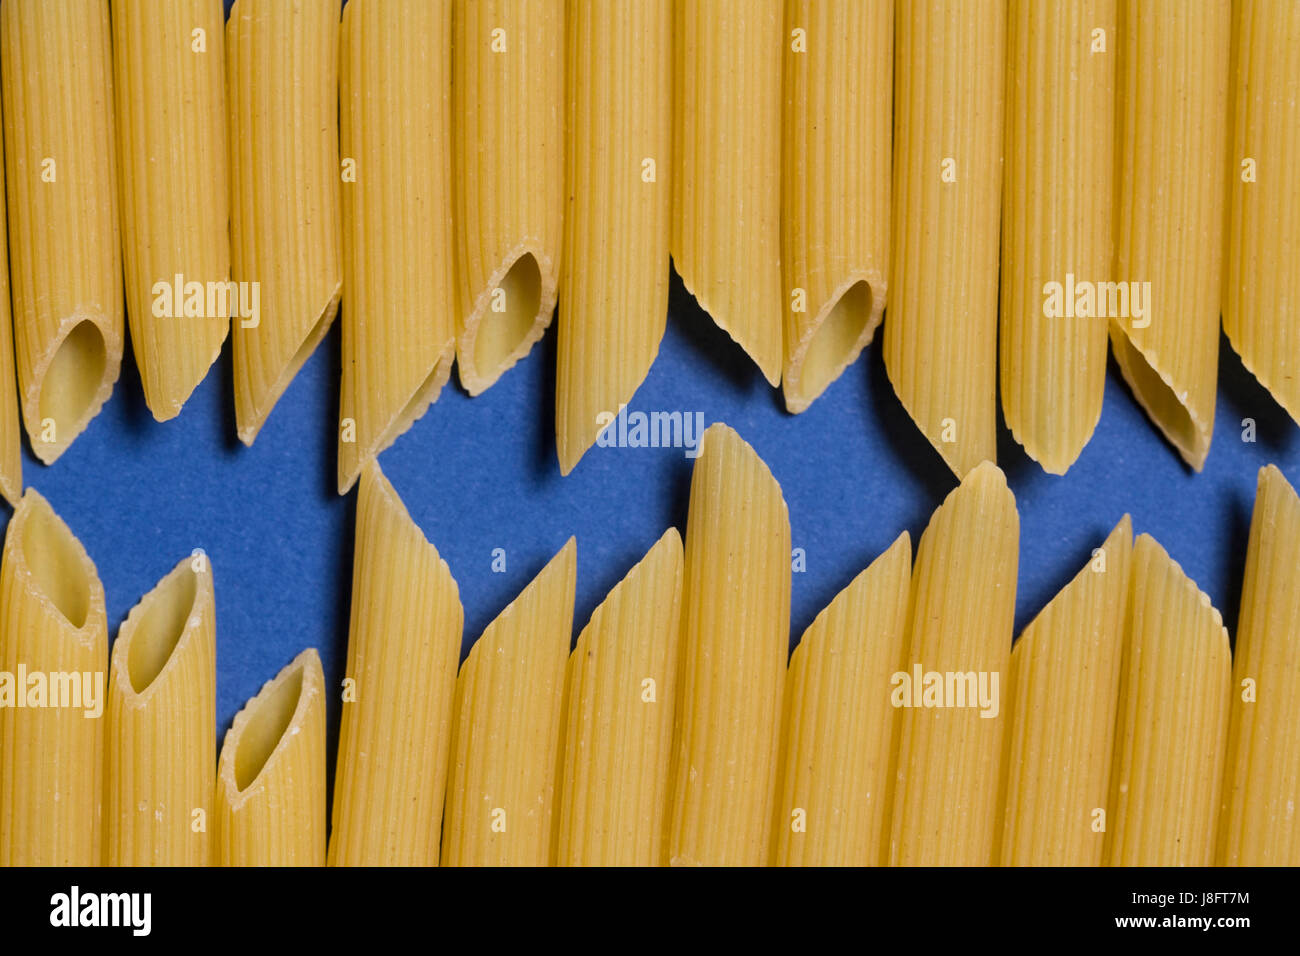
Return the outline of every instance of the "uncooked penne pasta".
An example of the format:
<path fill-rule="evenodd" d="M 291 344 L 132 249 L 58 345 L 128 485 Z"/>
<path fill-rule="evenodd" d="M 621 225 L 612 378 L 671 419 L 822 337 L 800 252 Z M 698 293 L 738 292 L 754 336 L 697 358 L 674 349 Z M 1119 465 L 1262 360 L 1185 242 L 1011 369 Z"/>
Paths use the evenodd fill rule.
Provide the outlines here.
<path fill-rule="evenodd" d="M 458 325 L 457 354 L 460 382 L 472 396 L 481 393 L 526 354 L 549 326 L 556 304 L 564 209 L 564 0 L 453 0 L 452 158 Z"/>
<path fill-rule="evenodd" d="M 458 676 L 441 854 L 442 865 L 546 866 L 554 863 L 554 803 L 564 717 L 566 662 L 571 638 L 576 564 L 575 541 L 571 538 L 538 575 L 488 627 L 473 647 Z"/>
<path fill-rule="evenodd" d="M 326 770 L 324 681 L 318 652 L 310 648 L 302 652 L 254 696 L 236 716 L 222 746 L 217 769 L 213 862 L 221 866 L 322 866 L 326 858 Z"/>
<path fill-rule="evenodd" d="M 1223 302 L 1223 329 L 1244 363 L 1296 421 L 1300 422 L 1300 251 L 1300 175 L 1300 58 L 1300 5 L 1292 0 L 1244 0 L 1233 5 L 1234 60 L 1228 232 Z"/>
<path fill-rule="evenodd" d="M 14 360 L 12 316 L 10 310 L 9 268 L 7 229 L 3 224 L 7 222 L 3 162 L 0 158 L 0 493 L 15 509 L 22 494 L 22 470 L 21 433 Z"/>
<path fill-rule="evenodd" d="M 101 866 L 105 673 L 107 669 L 107 628 L 103 590 L 94 565 L 80 543 L 39 493 L 30 488 L 23 496 L 6 530 L 0 575 L 0 866 Z"/>
<path fill-rule="evenodd" d="M 340 97 L 341 152 L 354 165 L 356 176 L 343 184 L 344 305 L 338 482 L 340 494 L 351 488 L 364 464 L 394 442 L 432 404 L 450 375 L 455 343 L 450 176 L 450 58 L 451 0 L 354 0 L 345 7 L 341 32 Z"/>
<path fill-rule="evenodd" d="M 1218 838 L 1217 860 L 1221 865 L 1300 866 L 1300 824 L 1295 813 L 1300 800 L 1300 498 L 1275 466 L 1261 469 L 1247 555 L 1232 680 L 1230 723 Z"/>
<path fill-rule="evenodd" d="M 208 866 L 211 861 L 211 823 L 216 761 L 215 609 L 212 574 L 207 556 L 200 551 L 184 559 L 131 611 L 113 646 L 108 699 L 106 825 L 106 863 L 111 866 Z"/>
<path fill-rule="evenodd" d="M 0 82 L 2 86 L 15 354 L 22 415 L 34 454 L 47 465 L 58 459 L 106 402 L 119 375 L 123 345 L 122 270 L 118 216 L 109 7 L 107 0 L 9 0 L 0 6 Z"/>
<path fill-rule="evenodd" d="M 787 508 L 776 480 L 752 448 L 728 426 L 716 423 L 705 432 L 692 476 L 685 553 L 677 716 L 673 761 L 672 807 L 668 862 L 674 865 L 766 865 L 776 794 L 785 668 L 788 653 L 791 570 L 790 528 Z"/>
<path fill-rule="evenodd" d="M 174 418 L 218 356 L 230 326 L 229 184 L 225 102 L 224 13 L 222 0 L 112 0 L 112 20 L 125 291 L 132 344 L 147 405 L 159 422 Z"/>
<path fill-rule="evenodd" d="M 661 866 L 667 854 L 669 780 L 676 701 L 680 603 L 682 583 L 682 543 L 676 528 L 670 528 L 597 608 L 579 638 L 568 664 L 568 701 L 556 860 L 561 866 Z"/>
<path fill-rule="evenodd" d="M 1143 533 L 1136 540 L 1111 772 L 1106 857 L 1112 866 L 1209 866 L 1213 861 L 1229 717 L 1231 669 L 1229 641 L 1219 612 L 1154 539 Z"/>
<path fill-rule="evenodd" d="M 781 254 L 784 279 L 785 349 L 782 386 L 788 411 L 805 410 L 869 343 L 885 309 L 890 253 L 891 130 L 894 0 L 786 0 L 781 236 Z"/>
<path fill-rule="evenodd" d="M 683 284 L 718 326 L 742 347 L 773 387 L 781 380 L 783 353 L 780 235 L 782 72 L 782 0 L 677 0 L 675 8 L 674 58 L 673 201 L 670 249 Z"/>
<path fill-rule="evenodd" d="M 1121 0 L 1119 48 L 1118 207 L 1115 268 L 1121 316 L 1111 323 L 1111 337 L 1118 366 L 1139 403 L 1189 465 L 1199 472 L 1209 451 L 1215 411 L 1226 186 L 1230 20 L 1230 0 Z"/>
<path fill-rule="evenodd" d="M 376 462 L 362 470 L 358 500 L 350 633 L 328 860 L 331 865 L 437 865 L 457 667 L 464 619 L 458 588 L 445 562 L 415 524 Z"/>
<path fill-rule="evenodd" d="M 1109 777 L 1129 590 L 1132 543 L 1131 519 L 1126 515 L 1088 562 L 1023 631 L 1011 654 L 1006 707 L 1009 728 L 1005 744 L 1005 784 L 997 861 L 1006 866 L 1100 866 L 1104 858 Z"/>
<path fill-rule="evenodd" d="M 1006 716 L 1000 705 L 1001 689 L 1010 661 L 1018 561 L 1019 522 L 1015 501 L 1000 469 L 988 462 L 975 467 L 936 511 L 921 538 L 911 584 L 911 619 L 907 668 L 893 679 L 892 703 L 903 709 L 893 806 L 890 860 L 893 865 L 942 865 L 987 866 L 994 862 L 995 836 L 999 821 L 998 784 Z"/>
<path fill-rule="evenodd" d="M 229 163 L 231 186 L 231 269 L 239 301 L 231 320 L 237 437 L 251 445 L 282 393 L 328 331 L 338 311 L 342 283 L 340 182 L 356 171 L 340 162 L 338 143 L 339 4 L 333 0 L 235 0 L 227 25 L 227 64 Z"/>
<path fill-rule="evenodd" d="M 604 412 L 614 416 L 641 384 L 654 360 L 665 329 L 668 303 L 672 76 L 672 0 L 630 0 L 614 5 L 601 0 L 570 0 L 566 11 L 567 95 L 566 195 L 570 197 L 565 216 L 556 380 L 556 445 L 562 473 L 568 474 L 600 434 Z"/>
<path fill-rule="evenodd" d="M 1098 283 L 1110 281 L 1113 256 L 1114 137 L 1117 0 L 1039 3 L 1034 0 L 1011 0 L 1008 11 L 1006 133 L 1001 244 L 1000 382 L 1003 412 L 1012 435 L 1048 473 L 1064 474 L 1089 440 L 1101 415 L 1108 344 L 1106 317 L 1098 309 L 1094 291 Z"/>
<path fill-rule="evenodd" d="M 890 823 L 888 799 L 900 721 L 890 699 L 890 679 L 905 666 L 912 550 L 906 531 L 883 554 L 858 576 L 815 618 L 792 655 L 786 680 L 782 786 L 778 803 L 774 863 L 783 866 L 862 866 L 886 863 Z"/>

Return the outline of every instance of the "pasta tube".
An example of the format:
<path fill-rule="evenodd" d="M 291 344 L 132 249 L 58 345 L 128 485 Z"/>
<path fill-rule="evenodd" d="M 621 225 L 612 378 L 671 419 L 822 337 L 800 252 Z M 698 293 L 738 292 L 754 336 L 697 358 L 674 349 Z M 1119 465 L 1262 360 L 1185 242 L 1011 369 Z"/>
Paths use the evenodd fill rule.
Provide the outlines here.
<path fill-rule="evenodd" d="M 893 759 L 900 723 L 886 691 L 892 676 L 904 666 L 912 550 L 906 531 L 880 557 L 854 579 L 814 620 L 792 655 L 786 680 L 782 790 L 778 805 L 774 860 L 777 865 L 830 866 L 878 865 L 884 863 L 891 822 L 888 811 Z"/>
<path fill-rule="evenodd" d="M 9 265 L 7 229 L 0 224 L 0 493 L 15 509 L 22 494 L 22 468 L 21 435 L 14 360 L 12 316 L 10 310 Z M 0 158 L 0 223 L 7 223 L 3 162 Z"/>
<path fill-rule="evenodd" d="M 791 576 L 790 519 L 779 485 L 751 447 L 727 425 L 714 424 L 705 432 L 692 477 L 685 552 L 677 721 L 675 732 L 669 862 L 675 865 L 765 865 L 768 861 L 778 770 L 783 692 L 787 657 Z"/>
<path fill-rule="evenodd" d="M 464 616 L 456 583 L 442 558 L 421 532 L 374 461 L 362 471 L 358 503 L 350 634 L 329 849 L 330 865 L 437 865 L 453 703 Z"/>
<path fill-rule="evenodd" d="M 1112 323 L 1111 336 L 1118 366 L 1138 402 L 1190 466 L 1199 472 L 1208 453 L 1213 427 L 1217 380 L 1218 329 L 1225 203 L 1225 152 L 1228 146 L 1229 0 L 1205 0 L 1191 4 L 1178 0 L 1123 0 L 1121 7 L 1119 86 L 1117 279 L 1130 286 L 1128 315 Z"/>
<path fill-rule="evenodd" d="M 885 309 L 890 250 L 891 130 L 894 0 L 785 0 L 786 34 L 783 126 L 781 252 L 786 300 L 783 388 L 787 410 L 801 412 L 854 361 L 873 336 Z"/>
<path fill-rule="evenodd" d="M 0 82 L 2 86 L 15 354 L 22 415 L 34 455 L 48 465 L 61 455 L 106 402 L 119 375 L 123 344 L 122 271 L 118 218 L 109 10 L 107 0 L 8 0 L 0 6 Z"/>
<path fill-rule="evenodd" d="M 324 680 L 317 650 L 308 648 L 302 652 L 261 689 L 236 716 L 222 746 L 217 768 L 214 863 L 223 866 L 322 866 L 326 858 L 326 785 Z"/>
<path fill-rule="evenodd" d="M 1000 705 L 1001 682 L 1009 667 L 1017 576 L 1019 521 L 1014 498 L 997 466 L 985 462 L 975 468 L 936 510 L 920 541 L 911 583 L 909 667 L 892 679 L 891 703 L 903 708 L 893 809 L 890 857 L 892 865 L 991 865 L 998 819 L 998 785 L 1005 717 Z"/>
<path fill-rule="evenodd" d="M 107 659 L 107 628 L 103 590 L 93 563 L 77 539 L 38 492 L 28 488 L 8 525 L 0 568 L 0 762 L 0 866 L 97 866 L 102 863 L 101 822 L 103 791 L 103 699 Z"/>
<path fill-rule="evenodd" d="M 1126 515 L 1082 570 L 1065 586 L 1026 628 L 1012 650 L 1007 691 L 1008 732 L 1006 741 L 1005 794 L 998 860 L 1006 866 L 1100 866 L 1104 858 L 1107 797 L 1130 578 L 1132 542 L 1131 519 Z"/>
<path fill-rule="evenodd" d="M 1300 252 L 1300 220 L 1296 214 L 1300 201 L 1300 64 L 1295 55 L 1300 46 L 1300 5 L 1290 0 L 1246 0 L 1233 6 L 1233 45 L 1235 62 L 1232 115 L 1227 260 L 1223 302 L 1223 327 L 1243 362 L 1296 421 L 1300 423 Z"/>
<path fill-rule="evenodd" d="M 130 613 L 113 645 L 108 704 L 106 857 L 109 866 L 208 866 L 211 861 L 210 819 L 214 792 L 216 757 L 215 611 L 212 576 L 207 557 L 200 552 L 181 561 Z"/>
<path fill-rule="evenodd" d="M 471 650 L 458 676 L 442 846 L 442 865 L 546 866 L 554 863 L 554 798 L 564 716 L 565 669 L 571 637 L 577 548 L 571 538 L 515 600 L 492 622 Z"/>
<path fill-rule="evenodd" d="M 394 442 L 434 402 L 450 374 L 455 342 L 450 183 L 450 0 L 355 0 L 344 9 L 341 37 L 340 101 L 342 155 L 356 164 L 356 179 L 343 184 L 344 308 L 338 480 L 340 494 L 351 488 L 364 464 Z"/>
<path fill-rule="evenodd" d="M 983 460 L 996 461 L 995 425 L 998 286 L 998 243 L 1002 170 L 1006 5 L 978 0 L 918 0 L 899 6 L 895 36 L 893 242 L 890 318 L 885 324 L 883 350 L 887 374 L 905 409 L 958 477 L 964 477 Z"/>
<path fill-rule="evenodd" d="M 235 0 L 227 25 L 227 67 L 231 192 L 231 265 L 240 305 L 232 322 L 235 404 L 238 438 L 250 446 L 283 392 L 327 332 L 338 311 L 342 281 L 340 207 L 340 181 L 349 174 L 338 153 L 339 5 L 331 0 Z"/>
<path fill-rule="evenodd" d="M 1300 865 L 1300 826 L 1295 809 L 1300 800 L 1300 586 L 1300 499 L 1275 466 L 1261 469 L 1247 553 L 1231 693 L 1230 723 L 1218 841 L 1218 862 L 1222 865 Z"/>
<path fill-rule="evenodd" d="M 783 361 L 780 226 L 782 0 L 677 0 L 675 11 L 674 52 L 674 189 L 670 249 L 684 285 L 715 323 L 743 348 L 773 387 L 780 382 Z"/>
<path fill-rule="evenodd" d="M 227 166 L 223 3 L 216 0 L 112 0 L 112 19 L 125 290 L 132 343 L 147 405 L 159 422 L 174 418 L 218 356 L 230 326 L 229 188 Z"/>
<path fill-rule="evenodd" d="M 1229 710 L 1231 667 L 1228 636 L 1218 611 L 1153 538 L 1144 534 L 1136 540 L 1111 774 L 1107 853 L 1110 865 L 1133 866 L 1211 865 L 1214 854 L 1216 815 L 1219 808 Z"/>
<path fill-rule="evenodd" d="M 1086 289 L 1111 278 L 1113 234 L 1116 0 L 1038 3 L 1033 0 L 1011 0 L 1008 13 L 1006 158 L 1001 241 L 1000 383 L 1004 417 L 1014 437 L 1048 473 L 1064 474 L 1087 443 L 1101 415 L 1108 344 L 1107 323 L 1091 297 L 1065 307 L 1048 290 L 1065 295 L 1077 277 Z"/>
<path fill-rule="evenodd" d="M 568 705 L 558 831 L 558 865 L 629 866 L 660 866 L 667 855 L 668 791 L 675 707 L 682 570 L 682 543 L 676 528 L 670 528 L 605 599 L 582 632 L 568 664 Z"/>
<path fill-rule="evenodd" d="M 563 213 L 564 0 L 453 0 L 452 159 L 458 303 L 457 358 L 461 383 L 471 395 L 479 395 L 526 354 L 549 326 L 556 305 Z"/>
<path fill-rule="evenodd" d="M 570 198 L 565 219 L 558 340 L 556 404 L 556 445 L 562 473 L 568 474 L 601 432 L 601 412 L 616 414 L 641 384 L 655 358 L 665 329 L 668 300 L 672 74 L 672 0 L 630 0 L 616 5 L 597 0 L 571 0 L 567 9 L 567 103 L 566 192 Z"/>

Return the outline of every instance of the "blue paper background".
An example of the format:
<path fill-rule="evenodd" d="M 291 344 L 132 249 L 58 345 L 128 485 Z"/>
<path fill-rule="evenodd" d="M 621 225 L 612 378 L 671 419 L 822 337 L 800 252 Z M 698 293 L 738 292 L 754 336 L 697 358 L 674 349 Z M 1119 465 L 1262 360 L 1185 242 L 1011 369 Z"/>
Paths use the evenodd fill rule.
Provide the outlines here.
<path fill-rule="evenodd" d="M 223 735 L 238 708 L 303 647 L 318 646 L 331 687 L 340 681 L 346 654 L 355 494 L 340 499 L 335 490 L 340 337 L 337 324 L 276 406 L 252 449 L 235 439 L 229 343 L 178 419 L 159 425 L 148 412 L 130 354 L 111 401 L 54 467 L 42 467 L 25 448 L 24 481 L 44 493 L 91 554 L 103 579 L 112 634 L 142 595 L 196 546 L 208 551 L 215 573 L 218 623 L 218 730 Z M 568 537 L 579 540 L 575 637 L 601 599 L 671 523 L 684 532 L 691 463 L 679 449 L 592 449 L 568 478 L 560 477 L 553 442 L 555 327 L 527 358 L 484 395 L 471 400 L 453 380 L 424 418 L 380 458 L 386 473 L 459 582 L 466 623 L 462 653 Z M 825 604 L 905 528 L 915 540 L 956 480 L 902 410 L 883 369 L 879 337 L 805 414 L 791 417 L 746 356 L 702 313 L 674 275 L 667 333 L 652 371 L 630 408 L 698 412 L 736 427 L 772 468 L 789 506 L 794 545 L 807 553 L 807 572 L 793 576 L 791 643 Z M 1300 431 L 1244 369 L 1223 338 L 1215 440 L 1204 472 L 1194 476 L 1146 419 L 1110 364 L 1103 417 L 1090 444 L 1066 477 L 1047 476 L 1001 428 L 998 453 L 1022 515 L 1016 633 L 1071 578 L 1126 510 L 1138 530 L 1153 533 L 1235 626 L 1243 563 L 1258 468 L 1276 462 L 1294 484 L 1300 481 Z M 492 549 L 506 550 L 506 573 L 491 573 Z M 1241 441 L 1243 417 L 1257 421 L 1257 442 Z M 336 734 L 340 703 L 330 695 L 329 727 Z"/>

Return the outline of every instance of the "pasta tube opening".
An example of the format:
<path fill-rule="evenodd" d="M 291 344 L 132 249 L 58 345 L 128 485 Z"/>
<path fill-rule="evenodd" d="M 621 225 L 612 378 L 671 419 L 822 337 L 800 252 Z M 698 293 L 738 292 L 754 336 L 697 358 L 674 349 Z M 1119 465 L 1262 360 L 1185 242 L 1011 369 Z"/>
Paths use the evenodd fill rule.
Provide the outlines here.
<path fill-rule="evenodd" d="M 198 593 L 196 573 L 186 564 L 167 577 L 145 599 L 141 608 L 141 615 L 135 623 L 129 620 L 120 639 L 128 641 L 127 674 L 131 686 L 137 695 L 144 693 L 167 665 L 189 624 Z"/>
<path fill-rule="evenodd" d="M 303 698 L 303 663 L 299 662 L 289 671 L 276 678 L 272 685 L 250 703 L 248 717 L 236 742 L 234 768 L 234 787 L 241 793 L 248 790 L 266 765 L 289 730 Z"/>
<path fill-rule="evenodd" d="M 1200 469 L 1208 452 L 1209 437 L 1213 422 L 1199 422 L 1187 401 L 1187 392 L 1178 393 L 1165 373 L 1158 369 L 1155 355 L 1148 357 L 1125 335 L 1113 335 L 1113 346 L 1117 362 L 1138 403 L 1159 426 L 1168 439 L 1196 470 Z"/>
<path fill-rule="evenodd" d="M 856 357 L 866 342 L 867 327 L 872 321 L 873 292 L 866 280 L 857 280 L 838 296 L 827 302 L 821 315 L 813 323 L 814 332 L 805 345 L 802 356 L 796 351 L 791 363 L 793 373 L 787 380 L 787 403 L 791 411 L 801 411 L 833 382 Z"/>
<path fill-rule="evenodd" d="M 57 516 L 44 498 L 32 492 L 30 496 L 32 504 L 21 526 L 21 553 L 36 589 L 64 616 L 74 629 L 80 630 L 87 622 L 91 600 L 91 583 L 88 573 L 86 555 L 68 528 Z"/>
<path fill-rule="evenodd" d="M 482 312 L 482 316 L 476 328 L 472 326 L 467 333 L 479 379 L 494 380 L 532 344 L 529 335 L 545 317 L 540 315 L 542 302 L 542 275 L 536 256 L 526 251 L 510 265 L 503 276 L 489 291 L 490 304 Z M 501 311 L 496 310 L 498 301 L 502 307 Z"/>
<path fill-rule="evenodd" d="M 108 392 L 104 387 L 107 359 L 107 351 L 102 333 L 95 323 L 87 319 L 77 323 L 57 347 L 40 382 L 39 405 L 41 428 L 33 438 L 33 450 L 48 463 L 56 455 L 44 449 L 63 450 L 82 429 L 107 397 Z M 51 422 L 52 430 L 47 432 L 44 425 Z M 47 433 L 53 437 L 50 441 L 42 440 Z"/>

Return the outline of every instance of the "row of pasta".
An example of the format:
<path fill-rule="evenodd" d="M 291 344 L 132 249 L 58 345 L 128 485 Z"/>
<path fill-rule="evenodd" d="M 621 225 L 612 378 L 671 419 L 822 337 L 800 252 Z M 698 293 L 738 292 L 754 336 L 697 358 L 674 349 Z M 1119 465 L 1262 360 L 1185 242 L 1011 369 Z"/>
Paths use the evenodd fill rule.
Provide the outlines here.
<path fill-rule="evenodd" d="M 567 474 L 648 373 L 665 330 L 670 253 L 687 288 L 800 412 L 859 355 L 884 317 L 885 367 L 906 410 L 959 477 L 995 455 L 997 392 L 1011 433 L 1047 471 L 1065 472 L 1087 442 L 1101 414 L 1108 341 L 1139 402 L 1193 468 L 1205 462 L 1214 418 L 1219 319 L 1247 365 L 1294 416 L 1300 415 L 1300 177 L 1300 7 L 1290 0 L 1008 0 L 822 0 L 351 0 L 340 19 L 337 0 L 237 0 L 224 27 L 221 0 L 120 0 L 45 0 L 6 0 L 0 30 L 13 319 L 0 315 L 0 490 L 14 502 L 20 492 L 19 411 L 35 455 L 52 463 L 98 412 L 118 377 L 124 342 L 123 296 L 146 403 L 160 421 L 176 416 L 231 334 L 237 435 L 249 444 L 343 305 L 338 460 L 339 491 L 429 408 L 456 364 L 467 392 L 480 394 L 533 347 L 559 305 L 555 424 L 560 468 Z"/>
<path fill-rule="evenodd" d="M 934 513 L 915 554 L 905 532 L 818 615 L 788 658 L 791 551 L 787 506 L 769 469 L 736 433 L 720 423 L 708 429 L 692 478 L 685 545 L 671 527 L 594 611 L 571 654 L 576 551 L 572 538 L 481 635 L 457 672 L 464 617 L 455 580 L 374 462 L 361 472 L 349 640 L 330 831 L 327 836 L 325 687 L 317 652 L 305 650 L 243 707 L 216 755 L 212 571 L 201 557 L 186 559 L 131 611 L 114 644 L 104 719 L 51 701 L 0 706 L 0 864 L 732 865 L 1300 864 L 1300 499 L 1275 467 L 1262 469 L 1250 536 L 1235 660 L 1218 610 L 1150 536 L 1133 537 L 1127 515 L 1012 646 L 1019 526 L 1015 500 L 995 464 L 976 467 Z M 9 527 L 0 572 L 0 675 L 102 674 L 107 661 L 103 594 L 88 556 L 42 498 L 29 490 Z"/>

